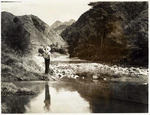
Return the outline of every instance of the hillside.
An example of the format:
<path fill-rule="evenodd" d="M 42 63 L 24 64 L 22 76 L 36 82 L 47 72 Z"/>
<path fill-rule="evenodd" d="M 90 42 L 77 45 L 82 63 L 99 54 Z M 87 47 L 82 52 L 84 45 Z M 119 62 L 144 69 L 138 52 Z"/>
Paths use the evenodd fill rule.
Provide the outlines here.
<path fill-rule="evenodd" d="M 38 65 L 37 60 L 33 57 L 38 54 L 38 49 L 44 46 L 50 45 L 51 46 L 53 51 L 60 51 L 61 53 L 65 53 L 66 47 L 66 42 L 51 28 L 45 23 L 36 16 L 32 15 L 16 16 L 8 12 L 2 12 L 1 15 L 2 28 L 1 30 L 2 34 L 1 41 L 2 42 L 1 46 L 2 50 L 1 54 L 2 74 L 2 81 L 24 80 L 37 80 L 41 79 L 42 75 L 38 73 L 42 73 L 43 69 Z"/>
<path fill-rule="evenodd" d="M 18 16 L 14 16 L 13 14 L 6 12 L 2 12 L 1 17 L 2 15 L 2 41 L 4 42 L 14 49 L 18 51 L 18 50 L 22 50 L 20 51 L 23 52 L 23 50 L 33 51 L 33 49 L 37 49 L 37 46 L 51 45 L 54 44 L 60 45 L 60 47 L 66 47 L 66 44 L 64 40 L 52 29 L 45 23 L 36 16 L 32 15 Z"/>
<path fill-rule="evenodd" d="M 69 21 L 63 22 L 57 21 L 53 24 L 51 25 L 51 29 L 52 27 L 58 34 L 62 34 L 60 33 L 67 28 L 67 27 L 71 25 L 76 21 L 72 19 Z"/>
<path fill-rule="evenodd" d="M 80 16 L 80 18 L 73 24 L 69 27 L 66 28 L 61 34 L 65 41 L 66 40 L 69 45 L 69 49 L 70 57 L 78 57 L 82 59 L 85 59 L 95 61 L 99 61 L 104 63 L 115 64 L 131 65 L 135 66 L 139 65 L 144 66 L 148 66 L 148 3 L 146 2 L 93 2 L 89 4 L 92 8 Z"/>

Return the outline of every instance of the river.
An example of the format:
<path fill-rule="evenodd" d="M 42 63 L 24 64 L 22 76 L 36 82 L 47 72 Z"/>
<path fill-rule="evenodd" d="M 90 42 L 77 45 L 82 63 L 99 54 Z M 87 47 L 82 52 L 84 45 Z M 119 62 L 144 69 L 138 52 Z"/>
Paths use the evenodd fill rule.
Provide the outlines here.
<path fill-rule="evenodd" d="M 94 93 L 95 88 L 91 85 L 92 88 L 88 89 L 87 90 L 86 84 L 79 85 L 77 82 L 73 81 L 51 81 L 47 82 L 43 81 L 35 81 L 33 82 L 25 81 L 23 82 L 13 82 L 16 86 L 24 88 L 24 87 L 29 88 L 37 92 L 37 95 L 29 96 L 8 96 L 2 100 L 4 101 L 2 102 L 6 102 L 8 106 L 10 113 L 143 113 L 148 112 L 148 106 L 147 104 L 143 104 L 115 99 L 113 99 L 107 96 L 99 96 L 98 93 Z"/>

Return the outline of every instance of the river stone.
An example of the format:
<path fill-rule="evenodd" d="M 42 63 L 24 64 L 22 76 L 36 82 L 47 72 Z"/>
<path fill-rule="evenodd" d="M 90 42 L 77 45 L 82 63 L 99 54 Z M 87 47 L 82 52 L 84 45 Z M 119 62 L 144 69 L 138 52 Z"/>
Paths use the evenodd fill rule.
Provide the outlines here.
<path fill-rule="evenodd" d="M 93 75 L 92 78 L 94 79 L 98 79 L 100 77 L 96 75 Z"/>

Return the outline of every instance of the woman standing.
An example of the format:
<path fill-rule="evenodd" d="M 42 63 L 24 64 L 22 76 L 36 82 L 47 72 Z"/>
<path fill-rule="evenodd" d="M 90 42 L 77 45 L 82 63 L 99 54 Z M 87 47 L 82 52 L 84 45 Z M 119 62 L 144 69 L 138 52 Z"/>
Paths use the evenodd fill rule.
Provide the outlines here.
<path fill-rule="evenodd" d="M 47 46 L 48 47 L 44 48 L 43 58 L 45 59 L 45 74 L 48 74 L 49 72 L 50 56 L 52 54 L 50 52 L 51 48 Z"/>

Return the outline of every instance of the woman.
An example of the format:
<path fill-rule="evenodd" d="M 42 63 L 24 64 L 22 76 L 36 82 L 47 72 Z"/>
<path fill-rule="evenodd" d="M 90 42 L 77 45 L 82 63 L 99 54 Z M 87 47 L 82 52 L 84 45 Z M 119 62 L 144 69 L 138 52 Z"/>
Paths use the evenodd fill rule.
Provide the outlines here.
<path fill-rule="evenodd" d="M 45 60 L 45 74 L 48 74 L 49 72 L 50 56 L 52 54 L 50 52 L 51 48 L 49 47 L 47 47 L 42 50 L 44 50 L 43 57 Z"/>

